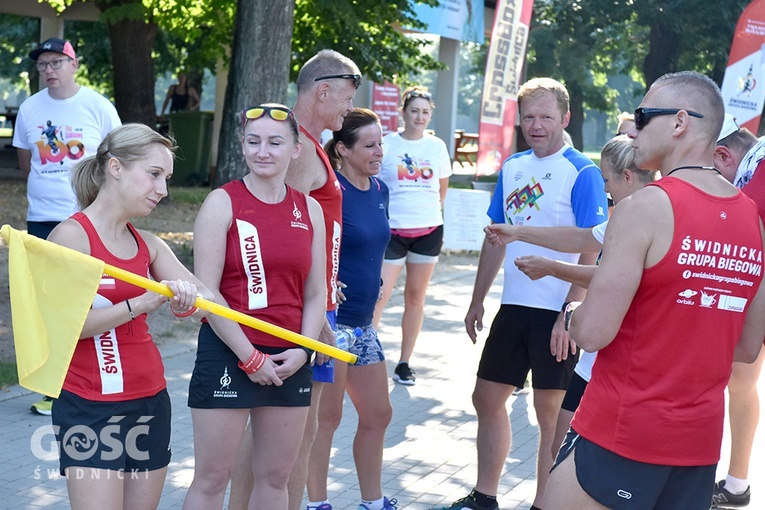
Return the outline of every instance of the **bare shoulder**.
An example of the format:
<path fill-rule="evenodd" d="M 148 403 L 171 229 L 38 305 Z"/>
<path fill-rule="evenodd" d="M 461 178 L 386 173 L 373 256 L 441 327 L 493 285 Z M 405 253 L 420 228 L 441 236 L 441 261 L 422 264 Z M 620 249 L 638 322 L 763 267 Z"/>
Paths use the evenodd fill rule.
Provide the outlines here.
<path fill-rule="evenodd" d="M 90 243 L 87 234 L 80 223 L 70 218 L 57 225 L 48 237 L 47 240 L 57 244 L 63 246 L 76 250 L 83 253 L 90 254 Z"/>
<path fill-rule="evenodd" d="M 604 244 L 604 259 L 607 250 L 619 254 L 616 259 L 623 262 L 631 257 L 642 262 L 643 267 L 651 267 L 663 258 L 670 246 L 674 230 L 674 216 L 669 198 L 661 188 L 649 186 L 634 193 L 622 201 L 615 207 L 607 229 Z"/>
<path fill-rule="evenodd" d="M 651 221 L 656 218 L 665 217 L 671 210 L 671 202 L 668 196 L 664 190 L 656 186 L 646 186 L 646 187 L 634 193 L 628 197 L 620 201 L 614 211 L 619 210 L 621 216 L 629 218 L 636 221 Z"/>
<path fill-rule="evenodd" d="M 292 187 L 305 194 L 309 194 L 313 190 L 322 186 L 326 179 L 326 172 L 324 164 L 317 152 L 318 148 L 316 148 L 312 140 L 301 131 L 300 138 L 303 146 L 299 156 L 291 161 L 286 176 L 285 182 Z"/>
<path fill-rule="evenodd" d="M 233 215 L 230 196 L 226 191 L 221 188 L 217 188 L 208 194 L 199 210 L 195 223 L 195 227 L 201 221 L 209 221 L 214 218 L 216 218 L 221 221 L 230 221 Z"/>

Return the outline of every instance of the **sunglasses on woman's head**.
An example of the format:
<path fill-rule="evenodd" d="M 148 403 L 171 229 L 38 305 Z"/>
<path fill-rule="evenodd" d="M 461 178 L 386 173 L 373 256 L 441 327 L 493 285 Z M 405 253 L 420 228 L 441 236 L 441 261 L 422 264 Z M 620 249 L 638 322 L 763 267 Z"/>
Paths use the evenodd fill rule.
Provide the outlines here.
<path fill-rule="evenodd" d="M 414 90 L 405 94 L 405 102 L 415 98 L 421 98 L 425 99 L 429 101 L 431 100 L 432 96 L 429 92 L 426 92 L 418 90 Z"/>
<path fill-rule="evenodd" d="M 260 118 L 267 114 L 268 114 L 271 119 L 278 121 L 285 121 L 290 117 L 294 117 L 292 110 L 288 108 L 279 106 L 257 106 L 253 107 L 248 107 L 242 110 L 242 125 L 246 124 L 248 120 L 255 120 Z"/>

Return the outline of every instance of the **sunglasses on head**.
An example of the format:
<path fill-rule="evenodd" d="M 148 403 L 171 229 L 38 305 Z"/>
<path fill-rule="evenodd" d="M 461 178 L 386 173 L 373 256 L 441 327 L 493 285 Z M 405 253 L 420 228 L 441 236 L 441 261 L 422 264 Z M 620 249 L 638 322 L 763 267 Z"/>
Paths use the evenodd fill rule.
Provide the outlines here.
<path fill-rule="evenodd" d="M 242 110 L 242 125 L 246 124 L 248 120 L 255 120 L 260 118 L 267 114 L 268 114 L 271 119 L 278 121 L 285 121 L 290 117 L 294 117 L 292 110 L 288 108 L 279 106 L 256 106 L 252 107 L 248 107 Z"/>
<path fill-rule="evenodd" d="M 361 83 L 361 76 L 357 74 L 341 74 L 337 75 L 333 75 L 323 76 L 319 77 L 314 80 L 316 82 L 329 79 L 345 79 L 352 80 L 356 89 L 358 89 Z"/>
<path fill-rule="evenodd" d="M 432 96 L 429 92 L 418 90 L 413 90 L 405 94 L 404 101 L 407 102 L 412 99 L 417 98 L 421 98 L 425 99 L 429 101 L 431 100 Z"/>
<path fill-rule="evenodd" d="M 691 117 L 703 118 L 703 115 L 689 110 L 679 109 L 655 108 L 644 108 L 642 107 L 635 110 L 634 115 L 635 128 L 638 130 L 642 130 L 649 122 L 652 117 L 666 115 L 672 115 L 676 114 L 682 110 L 686 111 Z"/>

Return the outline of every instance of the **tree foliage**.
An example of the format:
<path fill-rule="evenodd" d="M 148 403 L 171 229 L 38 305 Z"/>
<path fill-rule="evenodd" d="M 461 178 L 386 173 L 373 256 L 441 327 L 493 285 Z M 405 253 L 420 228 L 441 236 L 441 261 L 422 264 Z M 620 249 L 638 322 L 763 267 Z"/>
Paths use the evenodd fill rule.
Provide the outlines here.
<path fill-rule="evenodd" d="M 707 74 L 720 85 L 724 73 L 733 33 L 738 17 L 750 0 L 731 0 L 722 3 L 703 0 L 536 0 L 529 45 L 527 69 L 529 76 L 548 75 L 566 82 L 572 97 L 572 122 L 569 129 L 576 145 L 581 147 L 581 127 L 585 108 L 616 113 L 620 109 L 632 109 L 617 106 L 620 94 L 613 86 L 612 76 L 629 76 L 643 89 L 662 74 L 683 70 L 694 70 Z M 643 92 L 628 88 L 625 99 Z"/>

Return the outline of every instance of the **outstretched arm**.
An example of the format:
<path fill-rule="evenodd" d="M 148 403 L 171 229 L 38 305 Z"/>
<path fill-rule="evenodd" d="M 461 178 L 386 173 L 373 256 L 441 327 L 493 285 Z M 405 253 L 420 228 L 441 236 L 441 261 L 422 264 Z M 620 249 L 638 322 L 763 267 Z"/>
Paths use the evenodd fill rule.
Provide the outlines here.
<path fill-rule="evenodd" d="M 515 265 L 531 279 L 534 280 L 547 276 L 551 276 L 574 284 L 580 287 L 584 288 L 588 287 L 597 266 L 593 265 L 583 265 L 554 260 L 540 256 L 522 256 L 515 259 Z"/>
<path fill-rule="evenodd" d="M 543 227 L 521 226 L 502 224 L 492 224 L 483 228 L 487 239 L 491 244 L 498 245 L 506 244 L 515 241 L 521 241 L 540 246 L 560 252 L 571 253 L 590 253 L 599 251 L 601 247 L 600 243 L 594 237 L 590 228 L 568 227 Z"/>

